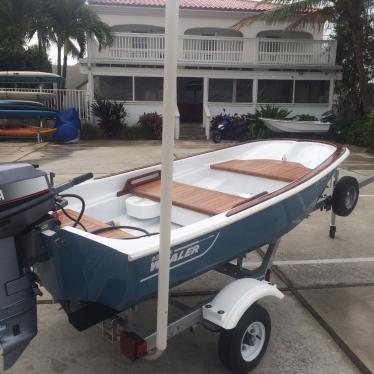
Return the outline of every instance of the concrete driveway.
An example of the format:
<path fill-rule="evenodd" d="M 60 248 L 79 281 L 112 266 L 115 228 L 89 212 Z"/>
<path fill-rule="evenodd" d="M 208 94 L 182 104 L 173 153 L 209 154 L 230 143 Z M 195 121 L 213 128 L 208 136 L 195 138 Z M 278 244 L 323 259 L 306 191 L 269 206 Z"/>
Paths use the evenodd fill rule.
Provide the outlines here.
<path fill-rule="evenodd" d="M 374 372 L 374 184 L 363 189 L 357 208 L 349 218 L 338 220 L 337 237 L 333 240 L 328 237 L 329 214 L 316 212 L 283 239 L 275 261 L 278 270 L 288 278 L 292 285 L 322 320 L 356 356 L 356 366 L 306 308 L 280 280 L 274 279 L 280 288 L 285 288 L 285 299 L 281 301 L 270 299 L 262 303 L 270 312 L 272 319 L 272 335 L 268 351 L 255 373 L 359 373 L 357 365 L 362 364 L 361 371 Z M 41 373 L 225 373 L 217 358 L 216 347 L 217 336 L 199 328 L 194 333 L 186 332 L 171 340 L 166 354 L 156 362 L 141 361 L 134 364 L 128 363 L 119 352 L 118 345 L 112 345 L 103 338 L 96 327 L 80 334 L 70 326 L 64 313 L 60 311 L 58 305 L 39 304 L 39 333 L 16 365 L 10 370 L 9 374 Z M 102 141 L 67 145 L 15 143 L 0 143 L 0 161 L 25 161 L 39 164 L 41 169 L 56 172 L 58 182 L 91 170 L 98 176 L 160 161 L 160 142 L 130 142 Z M 374 172 L 374 156 L 364 153 L 359 149 L 355 149 L 343 166 L 343 173 L 352 175 L 360 179 Z M 215 291 L 228 282 L 226 277 L 212 272 L 179 287 L 178 291 Z M 182 156 L 212 149 L 215 145 L 205 142 L 177 142 L 176 155 Z M 246 260 L 249 266 L 260 260 L 254 254 Z"/>

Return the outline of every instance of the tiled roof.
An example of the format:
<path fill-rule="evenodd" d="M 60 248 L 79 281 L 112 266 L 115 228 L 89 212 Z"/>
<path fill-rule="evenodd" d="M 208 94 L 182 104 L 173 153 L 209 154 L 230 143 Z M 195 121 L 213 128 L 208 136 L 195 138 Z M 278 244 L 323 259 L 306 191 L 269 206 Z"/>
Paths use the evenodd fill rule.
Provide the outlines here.
<path fill-rule="evenodd" d="M 181 8 L 215 9 L 226 10 L 260 11 L 268 10 L 277 6 L 270 3 L 265 3 L 257 1 L 245 0 L 180 0 L 180 4 Z M 107 5 L 122 5 L 137 6 L 160 7 L 164 7 L 167 0 L 90 0 L 89 2 L 92 4 Z"/>

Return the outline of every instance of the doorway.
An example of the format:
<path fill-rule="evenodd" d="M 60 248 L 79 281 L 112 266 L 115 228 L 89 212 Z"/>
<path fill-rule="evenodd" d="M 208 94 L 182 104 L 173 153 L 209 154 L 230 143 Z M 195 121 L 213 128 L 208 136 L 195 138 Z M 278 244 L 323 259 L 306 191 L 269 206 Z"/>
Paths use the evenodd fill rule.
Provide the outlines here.
<path fill-rule="evenodd" d="M 197 123 L 201 124 L 203 121 L 203 94 L 204 82 L 203 78 L 186 78 L 178 78 L 177 83 L 177 99 L 178 107 L 180 114 L 180 119 L 181 123 Z"/>

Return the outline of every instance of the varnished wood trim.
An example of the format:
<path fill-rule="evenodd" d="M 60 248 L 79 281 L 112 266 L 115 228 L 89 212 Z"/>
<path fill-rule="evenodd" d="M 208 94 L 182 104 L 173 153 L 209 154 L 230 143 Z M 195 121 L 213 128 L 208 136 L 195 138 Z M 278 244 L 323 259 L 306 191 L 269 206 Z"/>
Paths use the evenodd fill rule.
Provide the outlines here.
<path fill-rule="evenodd" d="M 256 200 L 261 197 L 266 195 L 269 193 L 266 191 L 264 191 L 249 198 L 239 203 L 232 206 L 232 209 L 237 208 L 243 205 L 243 204 L 247 204 L 254 200 Z M 228 214 L 231 212 L 229 211 L 227 214 Z"/>
<path fill-rule="evenodd" d="M 133 188 L 137 187 L 150 182 L 161 179 L 161 173 L 160 169 L 155 171 L 139 175 L 132 178 L 130 178 L 126 181 L 125 185 L 122 190 L 117 193 L 117 197 L 119 197 L 127 194 L 130 193 Z"/>
<path fill-rule="evenodd" d="M 329 166 L 342 156 L 346 152 L 346 147 L 339 145 L 335 145 L 337 148 L 335 152 L 331 156 L 318 166 L 310 171 L 309 173 L 295 181 L 265 196 L 262 196 L 247 203 L 239 206 L 226 213 L 226 216 L 229 217 L 241 212 L 263 202 L 280 195 L 306 182 L 312 178 L 320 173 Z"/>

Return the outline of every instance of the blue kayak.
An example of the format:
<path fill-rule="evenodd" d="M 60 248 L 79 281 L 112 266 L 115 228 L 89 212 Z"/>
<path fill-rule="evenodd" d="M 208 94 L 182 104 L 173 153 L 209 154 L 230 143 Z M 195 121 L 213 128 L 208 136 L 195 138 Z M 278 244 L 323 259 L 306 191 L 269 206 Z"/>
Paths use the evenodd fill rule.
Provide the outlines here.
<path fill-rule="evenodd" d="M 0 83 L 56 83 L 60 83 L 64 81 L 64 78 L 60 76 L 55 74 L 42 72 L 26 71 L 0 71 Z"/>
<path fill-rule="evenodd" d="M 4 106 L 24 106 L 31 107 L 29 106 L 41 107 L 45 107 L 45 104 L 38 102 L 34 101 L 18 100 L 0 100 L 0 109 Z"/>
<path fill-rule="evenodd" d="M 30 109 L 26 110 L 10 110 L 0 109 L 0 119 L 33 119 L 52 118 L 56 118 L 58 114 L 58 112 L 57 111 L 49 110 L 34 110 Z"/>

